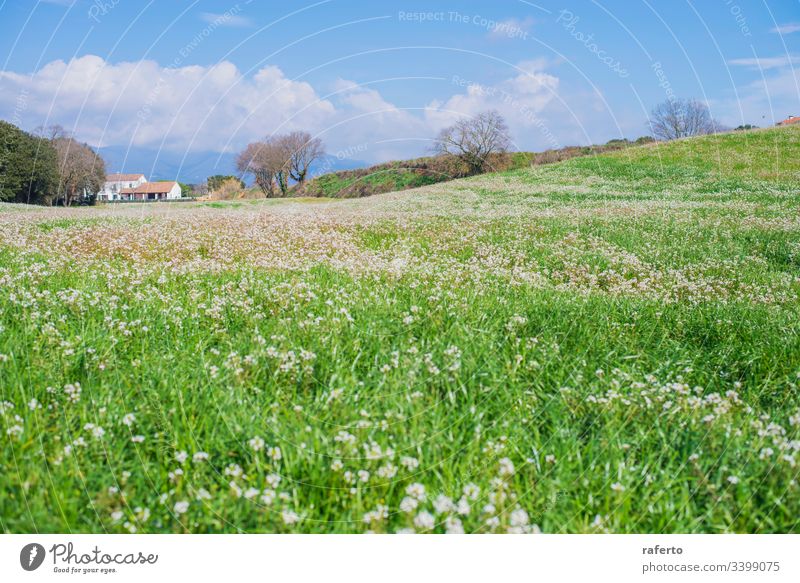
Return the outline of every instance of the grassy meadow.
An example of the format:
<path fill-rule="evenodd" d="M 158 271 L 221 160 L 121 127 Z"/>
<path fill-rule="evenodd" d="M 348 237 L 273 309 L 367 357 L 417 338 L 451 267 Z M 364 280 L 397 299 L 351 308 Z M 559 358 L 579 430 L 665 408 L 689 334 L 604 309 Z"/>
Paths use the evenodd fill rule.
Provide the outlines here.
<path fill-rule="evenodd" d="M 0 529 L 4 532 L 468 532 L 799 532 L 800 510 L 800 127 L 721 135 L 661 144 L 351 200 L 279 200 L 205 204 L 161 204 L 63 209 L 0 205 Z"/>

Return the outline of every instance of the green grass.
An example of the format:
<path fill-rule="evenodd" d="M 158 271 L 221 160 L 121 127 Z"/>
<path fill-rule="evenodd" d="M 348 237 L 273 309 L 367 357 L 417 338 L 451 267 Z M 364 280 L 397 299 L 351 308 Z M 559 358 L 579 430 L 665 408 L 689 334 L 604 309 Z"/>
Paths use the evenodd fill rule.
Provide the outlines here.
<path fill-rule="evenodd" d="M 347 201 L 275 200 L 134 209 L 0 209 L 0 399 L 3 423 L 0 445 L 0 528 L 6 532 L 395 532 L 400 530 L 490 532 L 798 532 L 800 437 L 800 229 L 797 181 L 800 129 L 789 128 L 680 141 L 429 186 L 419 190 Z"/>

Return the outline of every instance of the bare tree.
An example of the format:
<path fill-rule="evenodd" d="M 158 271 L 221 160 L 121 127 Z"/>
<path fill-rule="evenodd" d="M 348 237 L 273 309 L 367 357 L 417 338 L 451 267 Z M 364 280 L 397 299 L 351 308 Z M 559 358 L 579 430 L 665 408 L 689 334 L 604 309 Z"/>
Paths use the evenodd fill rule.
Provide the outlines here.
<path fill-rule="evenodd" d="M 292 150 L 285 136 L 273 136 L 266 141 L 268 147 L 269 157 L 278 187 L 282 196 L 287 196 L 289 191 L 289 181 L 291 176 L 292 160 Z"/>
<path fill-rule="evenodd" d="M 202 197 L 206 196 L 208 194 L 208 190 L 207 183 L 203 182 L 202 183 L 192 184 L 191 187 L 192 192 L 191 196 L 195 198 Z"/>
<path fill-rule="evenodd" d="M 669 99 L 657 105 L 652 111 L 649 121 L 654 137 L 661 140 L 670 140 L 693 136 L 713 133 L 718 129 L 712 118 L 708 108 L 705 104 L 693 99 Z"/>
<path fill-rule="evenodd" d="M 296 131 L 284 136 L 280 140 L 286 149 L 290 161 L 289 176 L 300 185 L 304 183 L 310 167 L 313 162 L 324 155 L 324 146 L 320 138 L 314 138 L 307 132 Z"/>
<path fill-rule="evenodd" d="M 307 132 L 293 132 L 285 135 L 274 136 L 250 144 L 237 157 L 237 169 L 242 174 L 252 174 L 265 197 L 275 197 L 278 191 L 283 197 L 289 193 L 291 179 L 300 185 L 305 181 L 311 164 L 325 153 L 321 140 L 314 138 Z"/>
<path fill-rule="evenodd" d="M 64 127 L 58 124 L 48 126 L 39 126 L 34 130 L 34 134 L 53 142 L 58 139 L 66 138 L 70 138 L 73 136 Z"/>
<path fill-rule="evenodd" d="M 457 156 L 465 162 L 473 175 L 484 171 L 488 157 L 492 154 L 504 152 L 509 148 L 511 141 L 507 125 L 503 117 L 495 109 L 481 113 L 473 118 L 462 118 L 453 125 L 441 131 L 436 141 L 435 151 L 440 154 L 449 154 Z"/>
<path fill-rule="evenodd" d="M 275 194 L 276 179 L 274 170 L 273 153 L 273 147 L 265 142 L 253 142 L 246 147 L 239 155 L 237 159 L 237 169 L 242 175 L 251 174 L 254 176 L 256 183 L 266 198 L 272 198 Z"/>
<path fill-rule="evenodd" d="M 53 141 L 57 156 L 59 177 L 58 184 L 58 197 L 66 207 L 83 198 L 92 198 L 104 185 L 106 174 L 105 163 L 101 157 L 87 145 L 80 143 L 69 137 L 57 137 Z"/>

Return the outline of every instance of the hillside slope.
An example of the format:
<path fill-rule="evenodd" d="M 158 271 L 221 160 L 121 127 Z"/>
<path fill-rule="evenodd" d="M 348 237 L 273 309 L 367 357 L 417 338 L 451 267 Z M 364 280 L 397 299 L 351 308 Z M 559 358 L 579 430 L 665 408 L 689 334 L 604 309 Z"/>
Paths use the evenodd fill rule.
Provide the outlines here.
<path fill-rule="evenodd" d="M 453 156 L 432 156 L 402 161 L 394 161 L 363 168 L 330 172 L 308 181 L 303 188 L 295 189 L 293 196 L 340 198 L 355 198 L 431 185 L 467 176 L 469 171 L 466 165 Z M 540 152 L 515 152 L 490 155 L 487 164 L 487 173 L 495 173 L 553 163 L 577 157 L 594 155 L 607 152 L 620 150 L 635 144 L 626 140 L 613 140 L 604 145 L 574 146 Z M 641 137 L 636 143 L 646 139 Z"/>
<path fill-rule="evenodd" d="M 691 138 L 665 143 L 656 143 L 600 156 L 572 161 L 569 165 L 575 168 L 583 168 L 607 177 L 633 178 L 642 176 L 675 179 L 727 180 L 732 179 L 757 180 L 788 184 L 800 182 L 800 127 L 788 126 Z"/>

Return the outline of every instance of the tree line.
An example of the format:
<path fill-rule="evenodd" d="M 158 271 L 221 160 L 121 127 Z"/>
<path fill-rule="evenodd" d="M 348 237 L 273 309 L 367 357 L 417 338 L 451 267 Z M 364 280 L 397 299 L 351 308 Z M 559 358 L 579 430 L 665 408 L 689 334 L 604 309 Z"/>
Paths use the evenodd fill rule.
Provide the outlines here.
<path fill-rule="evenodd" d="M 102 189 L 106 175 L 105 162 L 91 147 L 76 140 L 60 126 L 41 127 L 33 134 L 24 131 L 10 123 L 0 120 L 0 201 L 48 205 L 58 204 L 67 206 L 77 203 L 92 203 L 98 191 Z"/>

